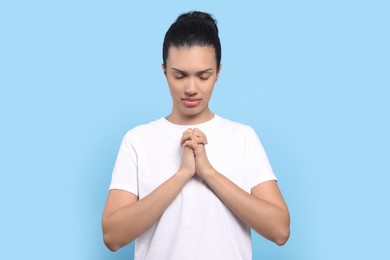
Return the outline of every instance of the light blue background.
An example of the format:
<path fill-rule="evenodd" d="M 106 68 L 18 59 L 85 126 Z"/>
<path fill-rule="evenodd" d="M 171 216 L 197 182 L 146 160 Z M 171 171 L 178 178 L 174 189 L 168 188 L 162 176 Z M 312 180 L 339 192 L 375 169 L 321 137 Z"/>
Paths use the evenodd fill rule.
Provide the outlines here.
<path fill-rule="evenodd" d="M 171 107 L 169 92 L 160 66 L 162 41 L 168 27 L 181 12 L 198 9 L 213 13 L 219 22 L 223 51 L 222 58 L 223 68 L 210 106 L 219 115 L 251 125 L 255 128 L 266 149 L 291 213 L 291 238 L 285 246 L 279 247 L 254 234 L 254 259 L 389 259 L 389 168 L 390 26 L 390 1 L 298 1 L 0 1 L 0 170 L 1 176 L 0 259 L 132 259 L 133 244 L 111 254 L 103 245 L 100 223 L 112 170 L 121 139 L 128 129 L 168 114 Z"/>

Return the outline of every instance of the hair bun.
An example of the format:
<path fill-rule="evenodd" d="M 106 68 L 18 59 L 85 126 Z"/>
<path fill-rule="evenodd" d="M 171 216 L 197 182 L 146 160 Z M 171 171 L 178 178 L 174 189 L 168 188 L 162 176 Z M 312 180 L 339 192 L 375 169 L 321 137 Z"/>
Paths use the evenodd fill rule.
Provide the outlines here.
<path fill-rule="evenodd" d="M 208 46 L 213 47 L 215 51 L 215 56 L 217 71 L 220 67 L 221 55 L 221 47 L 216 20 L 214 19 L 212 15 L 204 12 L 196 11 L 193 11 L 181 14 L 171 26 L 170 26 L 165 35 L 163 45 L 163 63 L 165 67 L 169 56 L 169 50 L 171 46 L 178 47 L 189 47 L 197 46 L 201 47 Z"/>
<path fill-rule="evenodd" d="M 199 22 L 206 23 L 212 26 L 216 31 L 218 33 L 217 21 L 209 14 L 204 12 L 197 11 L 193 11 L 191 12 L 185 13 L 181 15 L 177 18 L 176 23 L 179 22 L 179 23 L 186 22 L 191 22 L 189 23 L 195 22 Z"/>

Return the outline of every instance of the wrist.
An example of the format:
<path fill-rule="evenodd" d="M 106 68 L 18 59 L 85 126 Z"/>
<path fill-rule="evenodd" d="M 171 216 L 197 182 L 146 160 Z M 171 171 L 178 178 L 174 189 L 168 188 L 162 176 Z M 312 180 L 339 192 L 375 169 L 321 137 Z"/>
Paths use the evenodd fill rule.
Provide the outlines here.
<path fill-rule="evenodd" d="M 192 178 L 194 174 L 182 169 L 179 169 L 176 173 L 175 175 L 185 182 L 187 182 Z"/>
<path fill-rule="evenodd" d="M 208 180 L 217 174 L 219 173 L 211 166 L 207 168 L 200 174 L 199 174 L 202 179 L 207 182 Z"/>

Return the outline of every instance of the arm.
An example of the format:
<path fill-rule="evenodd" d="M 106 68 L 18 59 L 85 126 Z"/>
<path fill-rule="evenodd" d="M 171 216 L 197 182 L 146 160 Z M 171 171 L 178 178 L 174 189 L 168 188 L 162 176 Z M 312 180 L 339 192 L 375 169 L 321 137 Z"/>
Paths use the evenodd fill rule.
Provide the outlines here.
<path fill-rule="evenodd" d="M 131 242 L 149 228 L 161 215 L 169 205 L 176 197 L 187 182 L 190 180 L 194 173 L 194 159 L 193 152 L 190 148 L 184 147 L 181 165 L 179 170 L 173 176 L 163 183 L 155 190 L 140 200 L 139 201 L 137 196 L 129 192 L 121 190 L 111 190 L 108 196 L 102 219 L 103 238 L 106 245 L 110 250 L 115 251 Z"/>
<path fill-rule="evenodd" d="M 260 184 L 252 188 L 250 195 L 223 175 L 214 169 L 208 160 L 206 152 L 203 144 L 207 144 L 207 140 L 199 144 L 199 140 L 206 140 L 205 135 L 198 129 L 194 129 L 194 131 L 186 136 L 191 147 L 194 151 L 195 156 L 196 174 L 200 176 L 223 202 L 239 217 L 259 234 L 279 245 L 285 244 L 288 239 L 290 232 L 289 228 L 290 222 L 289 212 L 277 185 L 276 181 L 268 181 Z"/>
<path fill-rule="evenodd" d="M 290 219 L 287 207 L 279 190 L 276 181 L 270 181 L 262 183 L 252 188 L 251 194 L 249 194 L 243 190 L 223 175 L 214 170 L 209 172 L 203 172 L 202 177 L 205 181 L 221 200 L 239 217 L 259 234 L 279 245 L 283 245 L 287 242 L 289 235 L 289 229 Z"/>

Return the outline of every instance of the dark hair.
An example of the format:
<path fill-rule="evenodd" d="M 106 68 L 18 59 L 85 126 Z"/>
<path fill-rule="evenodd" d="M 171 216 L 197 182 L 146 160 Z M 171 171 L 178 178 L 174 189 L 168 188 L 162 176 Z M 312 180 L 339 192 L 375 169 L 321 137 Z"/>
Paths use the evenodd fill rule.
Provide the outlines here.
<path fill-rule="evenodd" d="M 169 28 L 165 35 L 163 46 L 163 63 L 166 67 L 166 62 L 169 55 L 169 48 L 172 46 L 178 47 L 209 46 L 214 46 L 217 69 L 218 70 L 220 66 L 221 56 L 221 46 L 218 34 L 218 29 L 216 20 L 208 13 L 196 11 L 181 14 L 177 19 Z"/>

